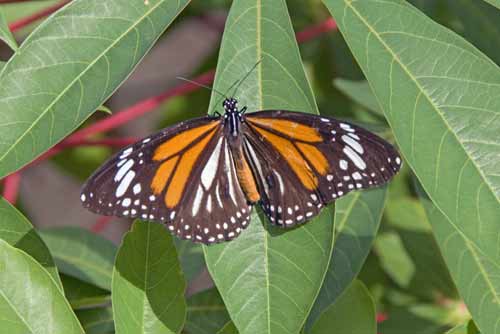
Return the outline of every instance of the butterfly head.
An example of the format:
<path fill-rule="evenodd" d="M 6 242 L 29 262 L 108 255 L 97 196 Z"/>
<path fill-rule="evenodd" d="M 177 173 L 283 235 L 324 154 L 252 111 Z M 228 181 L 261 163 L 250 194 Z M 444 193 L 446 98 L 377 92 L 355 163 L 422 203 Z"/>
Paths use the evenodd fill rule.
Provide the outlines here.
<path fill-rule="evenodd" d="M 232 98 L 226 98 L 223 103 L 223 107 L 226 113 L 238 113 L 238 102 L 236 99 Z"/>

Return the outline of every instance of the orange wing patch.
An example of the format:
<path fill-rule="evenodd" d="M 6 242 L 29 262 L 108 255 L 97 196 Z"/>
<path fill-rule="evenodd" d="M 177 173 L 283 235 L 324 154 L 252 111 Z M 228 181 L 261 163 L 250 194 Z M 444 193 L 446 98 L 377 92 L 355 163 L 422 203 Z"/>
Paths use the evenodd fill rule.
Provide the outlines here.
<path fill-rule="evenodd" d="M 154 194 L 157 195 L 161 193 L 165 187 L 170 177 L 179 158 L 180 157 L 176 156 L 172 158 L 161 164 L 156 173 L 151 184 L 151 188 Z"/>
<path fill-rule="evenodd" d="M 165 196 L 165 203 L 169 209 L 178 204 L 185 188 L 187 181 L 192 171 L 194 165 L 204 148 L 205 148 L 216 132 L 216 130 L 213 130 L 201 140 L 183 154 Z M 212 128 L 215 125 L 209 124 Z"/>
<path fill-rule="evenodd" d="M 279 136 L 258 127 L 254 127 L 265 139 L 269 141 L 288 163 L 294 172 L 305 187 L 310 190 L 316 189 L 318 185 L 318 180 L 300 153 L 293 144 L 292 142 Z"/>
<path fill-rule="evenodd" d="M 250 202 L 255 203 L 260 200 L 260 194 L 259 194 L 255 180 L 249 165 L 246 159 L 240 150 L 234 160 L 238 179 L 243 190 L 247 198 Z"/>
<path fill-rule="evenodd" d="M 219 123 L 218 121 L 214 121 L 206 125 L 197 127 L 183 132 L 175 136 L 168 140 L 157 148 L 154 153 L 153 160 L 158 161 L 166 159 L 173 156 L 181 151 L 198 138 L 209 131 L 216 127 Z"/>
<path fill-rule="evenodd" d="M 284 134 L 289 137 L 294 139 L 306 142 L 319 142 L 324 141 L 322 137 L 319 133 L 317 129 L 293 121 L 269 118 L 259 118 L 249 116 L 251 117 L 247 117 L 247 121 L 260 126 L 277 131 Z"/>
<path fill-rule="evenodd" d="M 319 149 L 312 145 L 303 143 L 296 143 L 297 146 L 307 159 L 320 175 L 325 175 L 328 171 L 329 166 L 328 161 L 324 155 Z"/>

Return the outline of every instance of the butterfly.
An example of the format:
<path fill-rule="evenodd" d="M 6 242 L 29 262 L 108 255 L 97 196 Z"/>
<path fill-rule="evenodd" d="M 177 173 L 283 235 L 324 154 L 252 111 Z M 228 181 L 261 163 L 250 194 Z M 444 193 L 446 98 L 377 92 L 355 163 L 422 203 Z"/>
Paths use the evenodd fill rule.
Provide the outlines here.
<path fill-rule="evenodd" d="M 180 238 L 206 244 L 210 244 L 235 239 L 249 224 L 252 207 L 259 203 L 272 224 L 285 228 L 290 228 L 306 222 L 316 216 L 324 206 L 354 190 L 384 185 L 401 169 L 401 158 L 393 146 L 369 131 L 350 123 L 323 116 L 280 110 L 270 110 L 246 113 L 246 107 L 240 110 L 236 98 L 226 98 L 223 102 L 224 113 L 189 120 L 167 128 L 120 151 L 92 175 L 84 185 L 81 195 L 83 206 L 98 214 L 134 218 L 165 223 L 169 230 Z"/>

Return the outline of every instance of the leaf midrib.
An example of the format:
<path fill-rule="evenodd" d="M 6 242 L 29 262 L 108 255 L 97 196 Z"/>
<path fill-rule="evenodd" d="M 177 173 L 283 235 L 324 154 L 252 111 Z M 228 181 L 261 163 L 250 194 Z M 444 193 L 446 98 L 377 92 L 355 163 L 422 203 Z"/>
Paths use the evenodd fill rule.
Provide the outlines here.
<path fill-rule="evenodd" d="M 51 109 L 65 94 L 72 87 L 90 70 L 91 70 L 96 63 L 103 57 L 122 40 L 126 36 L 134 29 L 144 20 L 161 5 L 167 0 L 163 0 L 154 5 L 122 34 L 102 52 L 98 55 L 94 61 L 90 62 L 86 68 L 79 74 L 75 77 L 73 81 L 68 84 L 59 95 L 57 95 L 53 101 L 46 107 L 34 121 L 16 140 L 6 151 L 0 158 L 1 163 L 7 155 L 18 145 L 20 141 L 24 139 L 30 132 Z M 8 66 L 4 66 L 4 70 L 5 68 Z"/>

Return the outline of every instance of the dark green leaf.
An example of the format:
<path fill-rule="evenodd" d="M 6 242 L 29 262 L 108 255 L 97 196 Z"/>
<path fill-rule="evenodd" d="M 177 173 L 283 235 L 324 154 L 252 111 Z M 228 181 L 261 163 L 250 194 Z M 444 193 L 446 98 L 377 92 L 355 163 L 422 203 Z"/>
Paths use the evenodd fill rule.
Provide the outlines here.
<path fill-rule="evenodd" d="M 64 292 L 66 297 L 70 303 L 73 309 L 86 308 L 105 304 L 111 302 L 111 297 L 110 292 L 97 287 L 67 275 L 61 274 L 61 278 L 64 289 Z"/>
<path fill-rule="evenodd" d="M 380 107 L 367 81 L 355 81 L 339 78 L 334 80 L 334 86 L 338 88 L 342 92 L 354 101 L 364 107 L 379 114 L 382 114 Z"/>
<path fill-rule="evenodd" d="M 84 334 L 83 330 L 58 284 L 48 272 L 37 262 L 23 251 L 12 246 L 0 239 L 0 328 L 3 333 L 16 334 Z"/>
<path fill-rule="evenodd" d="M 457 287 L 476 323 L 483 333 L 487 333 L 496 334 L 500 333 L 499 321 L 500 307 L 500 269 L 498 265 L 483 255 L 469 239 L 427 199 L 422 198 L 429 220 L 431 224 L 437 241 L 441 249 L 444 258 Z"/>
<path fill-rule="evenodd" d="M 366 287 L 359 281 L 355 280 L 339 297 L 336 302 L 327 308 L 314 324 L 309 332 L 311 334 L 328 334 L 332 333 L 353 334 L 375 334 L 377 326 L 376 321 L 375 305 Z"/>
<path fill-rule="evenodd" d="M 82 325 L 84 329 L 86 334 L 110 334 L 114 333 L 114 327 L 113 316 L 111 307 L 107 307 L 105 308 L 97 308 L 81 310 L 77 311 L 76 314 Z"/>
<path fill-rule="evenodd" d="M 85 0 L 72 2 L 43 23 L 23 44 L 3 69 L 0 75 L 0 127 L 2 131 L 2 141 L 0 145 L 0 178 L 21 167 L 52 146 L 76 128 L 108 98 L 130 73 L 166 28 L 187 4 L 189 0 L 110 0 Z"/>
<path fill-rule="evenodd" d="M 186 315 L 186 302 L 184 296 L 184 292 L 186 284 L 182 273 L 173 241 L 171 236 L 162 224 L 136 221 L 133 226 L 131 231 L 127 233 L 118 252 L 113 273 L 113 285 L 112 296 L 116 333 L 152 334 L 179 333 L 183 326 Z"/>
<path fill-rule="evenodd" d="M 11 245 L 22 250 L 28 254 L 41 264 L 49 273 L 56 283 L 58 287 L 62 290 L 62 285 L 53 259 L 47 247 L 28 220 L 14 207 L 1 197 L 0 200 L 0 239 L 3 239 Z"/>
<path fill-rule="evenodd" d="M 378 331 L 382 334 L 442 334 L 449 327 L 435 321 L 424 315 L 418 314 L 418 312 L 414 312 L 411 308 L 405 307 L 398 307 L 391 309 L 387 320 L 384 321 L 378 325 Z"/>
<path fill-rule="evenodd" d="M 9 28 L 2 9 L 0 9 L 0 40 L 3 40 L 12 50 L 16 51 L 18 47 L 17 42 L 11 32 Z"/>
<path fill-rule="evenodd" d="M 483 0 L 485 1 L 496 7 L 496 8 L 500 10 L 500 0 Z"/>
<path fill-rule="evenodd" d="M 500 166 L 500 144 L 498 134 L 500 130 L 500 75 L 499 67 L 465 40 L 434 22 L 406 2 L 395 0 L 371 1 L 322 0 L 337 19 L 339 27 L 363 70 L 375 93 L 393 130 L 398 143 L 406 159 L 432 200 L 451 222 L 485 257 L 499 265 L 498 256 L 500 252 L 498 221 L 500 214 L 500 177 L 498 173 Z"/>
<path fill-rule="evenodd" d="M 213 288 L 191 296 L 187 301 L 188 305 L 187 311 L 188 311 L 185 329 L 188 333 L 199 334 L 211 334 L 215 333 L 223 327 L 230 319 L 223 301 L 218 292 L 217 289 Z"/>
<path fill-rule="evenodd" d="M 206 262 L 210 272 L 224 300 L 231 317 L 240 333 L 260 333 L 264 334 L 295 333 L 300 331 L 319 291 L 329 262 L 333 243 L 333 228 L 331 212 L 325 210 L 320 217 L 298 228 L 287 231 L 270 226 L 266 218 L 254 212 L 250 226 L 234 241 L 204 248 Z M 248 75 L 235 94 L 241 105 L 247 105 L 249 112 L 266 109 L 284 109 L 315 113 L 317 109 L 312 92 L 306 78 L 285 2 L 281 0 L 235 0 L 232 5 L 226 24 L 216 73 L 215 88 L 224 92 L 236 81 Z M 216 108 L 220 109 L 220 96 L 213 93 L 210 105 L 210 113 Z M 258 63 L 254 71 L 248 72 Z"/>
<path fill-rule="evenodd" d="M 59 227 L 42 230 L 40 234 L 54 256 L 58 269 L 63 273 L 71 276 L 109 291 L 111 290 L 111 282 L 112 270 L 116 252 L 116 247 L 113 243 L 106 239 L 85 229 L 78 227 L 71 227 Z"/>
<path fill-rule="evenodd" d="M 238 334 L 238 331 L 236 327 L 233 322 L 229 322 L 216 334 Z"/>
<path fill-rule="evenodd" d="M 205 261 L 203 255 L 203 250 L 200 244 L 193 243 L 192 241 L 175 238 L 174 240 L 179 258 L 183 271 L 185 277 L 188 282 L 190 282 L 195 278 L 202 272 L 205 267 Z"/>
<path fill-rule="evenodd" d="M 357 276 L 371 248 L 380 223 L 386 196 L 386 187 L 372 190 L 352 193 L 336 202 L 335 215 L 336 234 L 334 247 L 328 271 L 319 294 L 307 322 L 306 328 L 310 328 L 320 314 L 338 298 Z"/>

